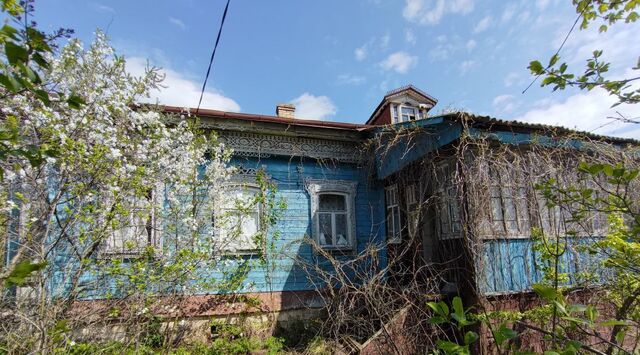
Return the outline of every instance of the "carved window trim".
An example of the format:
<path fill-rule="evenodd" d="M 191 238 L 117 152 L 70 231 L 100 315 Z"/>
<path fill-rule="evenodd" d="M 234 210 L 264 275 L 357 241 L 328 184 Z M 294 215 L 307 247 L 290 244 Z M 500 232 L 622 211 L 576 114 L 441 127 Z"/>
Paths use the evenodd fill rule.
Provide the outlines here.
<path fill-rule="evenodd" d="M 249 236 L 253 239 L 246 244 L 237 244 L 241 247 L 233 248 L 231 244 L 227 245 L 224 240 L 227 236 L 228 231 L 224 230 L 220 225 L 222 216 L 226 213 L 232 213 L 237 210 L 230 205 L 231 201 L 219 201 L 223 204 L 216 210 L 212 216 L 213 231 L 215 240 L 213 252 L 219 252 L 225 255 L 244 255 L 259 254 L 263 249 L 263 245 L 256 243 L 255 235 Z M 249 175 L 239 175 L 232 178 L 230 182 L 224 185 L 222 189 L 226 194 L 234 191 L 241 190 L 254 196 L 260 193 L 260 189 L 259 185 L 255 183 L 255 178 L 252 183 Z M 261 202 L 256 202 L 255 206 L 250 206 L 254 210 L 253 213 L 257 214 L 256 224 L 257 233 L 261 233 L 262 223 L 264 211 L 264 207 Z M 236 236 L 246 238 L 248 236 Z"/>
<path fill-rule="evenodd" d="M 162 253 L 162 242 L 161 232 L 159 228 L 161 224 L 158 218 L 157 203 L 160 197 L 158 193 L 164 191 L 162 184 L 156 184 L 156 187 L 150 189 L 146 198 L 149 204 L 148 208 L 136 206 L 131 206 L 126 216 L 120 216 L 127 219 L 128 224 L 115 228 L 108 228 L 107 232 L 108 234 L 98 256 L 103 259 L 116 258 L 136 258 L 140 256 L 145 248 L 150 246 L 156 249 L 158 253 Z M 135 223 L 141 220 L 144 225 Z M 135 243 L 128 247 L 127 242 Z M 134 198 L 134 200 L 141 200 L 141 198 Z M 141 227 L 143 230 L 136 230 Z M 136 236 L 136 232 L 140 232 Z"/>
<path fill-rule="evenodd" d="M 393 244 L 401 243 L 402 239 L 401 235 L 402 225 L 402 220 L 400 214 L 400 195 L 397 184 L 393 184 L 385 187 L 385 201 L 386 217 L 387 239 L 388 243 Z"/>
<path fill-rule="evenodd" d="M 355 199 L 357 191 L 357 182 L 353 181 L 343 180 L 307 179 L 305 182 L 305 186 L 310 197 L 311 217 L 312 224 L 311 229 L 312 236 L 317 243 L 320 244 L 320 230 L 318 210 L 319 210 L 319 198 L 321 194 L 333 193 L 345 196 L 347 207 L 347 221 L 348 245 L 344 246 L 328 246 L 324 245 L 323 248 L 329 250 L 354 250 L 356 246 L 356 228 L 355 205 Z"/>

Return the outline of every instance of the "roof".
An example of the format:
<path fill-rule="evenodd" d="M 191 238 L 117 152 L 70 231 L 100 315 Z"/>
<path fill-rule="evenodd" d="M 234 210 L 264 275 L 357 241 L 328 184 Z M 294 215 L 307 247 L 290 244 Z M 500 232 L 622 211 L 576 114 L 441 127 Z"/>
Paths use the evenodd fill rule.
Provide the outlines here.
<path fill-rule="evenodd" d="M 512 120 L 505 120 L 487 116 L 483 116 L 460 112 L 455 112 L 431 117 L 421 120 L 402 123 L 399 125 L 420 123 L 426 125 L 433 123 L 442 122 L 443 120 L 471 124 L 473 127 L 491 129 L 500 128 L 514 132 L 527 132 L 539 132 L 556 136 L 575 134 L 592 139 L 607 142 L 619 144 L 630 144 L 639 145 L 640 141 L 635 139 L 609 136 L 596 134 L 589 132 L 571 129 L 560 126 L 541 124 Z"/>
<path fill-rule="evenodd" d="M 387 92 L 379 104 L 366 122 L 367 125 L 375 118 L 385 105 L 388 99 L 395 95 L 408 91 L 412 91 L 426 100 L 430 101 L 434 105 L 439 101 L 413 85 L 409 84 L 393 90 Z"/>
<path fill-rule="evenodd" d="M 408 122 L 413 123 L 420 122 L 426 124 L 436 119 L 440 119 L 470 123 L 475 127 L 496 128 L 501 127 L 515 131 L 535 131 L 549 133 L 556 135 L 578 134 L 592 139 L 621 144 L 640 144 L 637 139 L 616 137 L 596 134 L 589 132 L 575 130 L 559 126 L 531 123 L 526 122 L 500 119 L 488 116 L 483 116 L 466 113 L 455 112 L 437 116 L 433 116 L 423 120 Z M 200 109 L 197 115 L 205 117 L 225 118 L 256 122 L 266 122 L 292 126 L 296 126 L 358 132 L 382 128 L 380 126 L 339 122 L 290 118 L 265 115 L 240 113 L 206 109 Z M 184 108 L 173 106 L 161 106 L 164 112 L 181 114 L 188 113 L 195 114 L 196 108 Z M 386 95 L 393 95 L 398 89 Z"/>
<path fill-rule="evenodd" d="M 384 97 L 383 100 L 388 98 L 399 93 L 406 91 L 411 90 L 418 94 L 426 99 L 434 102 L 434 105 L 438 100 L 432 96 L 419 89 L 411 84 L 409 84 L 393 90 L 387 92 Z"/>
<path fill-rule="evenodd" d="M 164 112 L 182 114 L 195 114 L 197 110 L 197 115 L 203 117 L 225 118 L 257 122 L 266 122 L 287 125 L 333 129 L 341 130 L 360 131 L 365 130 L 373 126 L 367 125 L 329 121 L 289 118 L 266 115 L 231 112 L 207 109 L 186 108 L 173 106 L 160 106 Z"/>
<path fill-rule="evenodd" d="M 474 126 L 482 125 L 495 126 L 500 126 L 530 131 L 538 131 L 551 132 L 562 135 L 576 134 L 593 139 L 615 143 L 619 143 L 640 144 L 640 141 L 635 139 L 609 136 L 596 134 L 591 132 L 575 130 L 560 126 L 532 123 L 513 120 L 504 120 L 488 116 L 484 116 L 462 113 L 455 114 L 459 119 L 473 122 Z"/>

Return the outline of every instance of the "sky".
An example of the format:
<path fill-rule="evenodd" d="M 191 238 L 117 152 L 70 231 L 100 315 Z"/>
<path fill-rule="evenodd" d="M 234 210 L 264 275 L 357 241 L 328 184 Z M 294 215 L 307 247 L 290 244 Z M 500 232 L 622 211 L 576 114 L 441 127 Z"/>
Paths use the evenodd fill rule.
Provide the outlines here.
<path fill-rule="evenodd" d="M 535 83 L 530 89 L 522 93 L 533 79 L 526 67 L 531 60 L 538 59 L 545 63 L 558 48 L 577 15 L 569 0 L 524 0 L 518 1 L 490 0 L 232 0 L 201 108 L 273 115 L 277 103 L 295 103 L 297 117 L 364 124 L 387 91 L 410 83 L 438 99 L 432 113 L 450 110 L 463 110 L 499 118 L 557 125 L 607 135 L 640 138 L 640 125 L 626 124 L 607 118 L 621 113 L 628 117 L 640 117 L 640 105 L 609 108 L 616 100 L 597 90 L 586 92 L 577 89 L 554 92 Z M 168 105 L 196 107 L 226 0 L 220 0 L 94 0 L 37 0 L 35 18 L 43 31 L 64 27 L 75 29 L 75 35 L 88 45 L 97 29 L 105 30 L 118 54 L 126 56 L 128 71 L 141 74 L 147 65 L 161 67 L 166 75 L 163 91 L 153 93 L 150 99 Z M 580 72 L 593 49 L 604 49 L 603 57 L 612 63 L 611 75 L 628 78 L 640 55 L 640 23 L 615 25 L 601 35 L 596 27 L 572 33 L 560 54 L 571 70 Z"/>

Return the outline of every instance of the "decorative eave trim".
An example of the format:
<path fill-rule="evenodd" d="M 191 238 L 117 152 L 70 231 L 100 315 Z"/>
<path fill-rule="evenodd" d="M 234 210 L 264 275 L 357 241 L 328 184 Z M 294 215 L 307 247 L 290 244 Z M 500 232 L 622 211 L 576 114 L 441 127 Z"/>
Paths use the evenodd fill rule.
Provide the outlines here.
<path fill-rule="evenodd" d="M 248 156 L 266 158 L 272 155 L 307 157 L 317 159 L 330 159 L 345 162 L 355 163 L 359 162 L 359 149 L 357 142 L 353 142 L 326 140 L 302 137 L 288 136 L 283 136 L 232 131 L 219 131 L 219 141 L 234 150 L 234 154 L 240 156 Z"/>

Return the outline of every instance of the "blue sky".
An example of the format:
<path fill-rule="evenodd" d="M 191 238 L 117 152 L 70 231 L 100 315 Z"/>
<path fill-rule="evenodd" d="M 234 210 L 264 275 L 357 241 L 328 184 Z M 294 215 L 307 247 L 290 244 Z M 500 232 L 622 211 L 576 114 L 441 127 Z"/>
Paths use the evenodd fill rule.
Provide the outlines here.
<path fill-rule="evenodd" d="M 360 123 L 365 122 L 386 91 L 411 83 L 437 98 L 439 102 L 433 111 L 460 109 L 501 118 L 560 125 L 607 134 L 640 138 L 640 127 L 615 122 L 605 117 L 616 114 L 609 107 L 614 100 L 597 91 L 586 93 L 572 90 L 554 93 L 535 84 L 526 94 L 520 93 L 532 79 L 526 68 L 531 59 L 548 59 L 557 48 L 576 17 L 569 0 L 482 1 L 478 0 L 323 0 L 285 0 L 269 1 L 232 0 L 203 107 L 251 113 L 273 114 L 278 102 L 296 102 L 298 117 Z M 76 29 L 76 36 L 88 44 L 97 28 L 107 31 L 117 52 L 127 57 L 130 71 L 140 74 L 147 62 L 163 68 L 167 75 L 163 92 L 153 94 L 161 103 L 180 106 L 196 106 L 198 97 L 225 2 L 197 0 L 169 1 L 125 0 L 38 0 L 36 4 L 36 19 L 43 30 L 62 26 Z M 593 49 L 605 49 L 604 57 L 613 63 L 614 75 L 627 75 L 640 54 L 640 24 L 620 24 L 601 36 L 596 29 L 573 32 L 561 55 L 577 72 Z M 640 117 L 640 106 L 615 108 L 630 117 Z"/>

